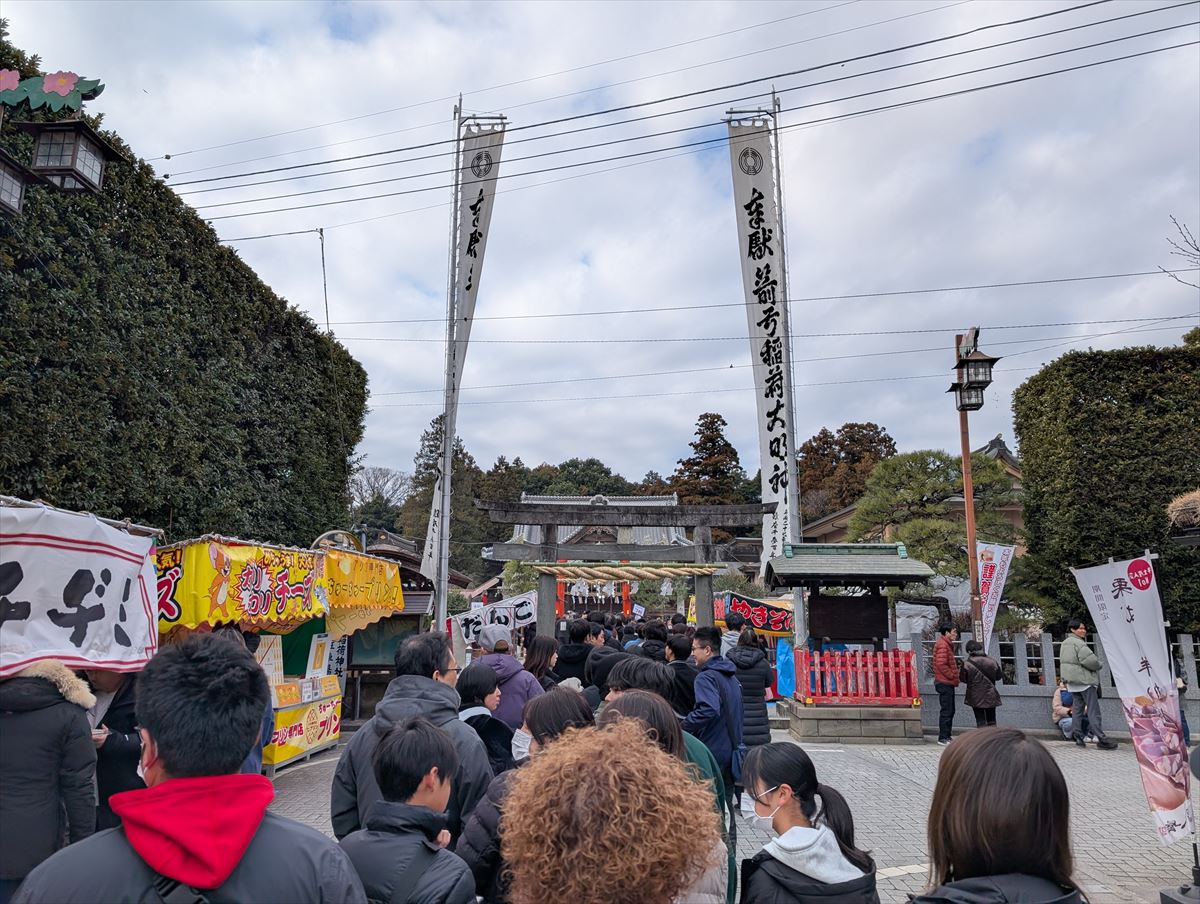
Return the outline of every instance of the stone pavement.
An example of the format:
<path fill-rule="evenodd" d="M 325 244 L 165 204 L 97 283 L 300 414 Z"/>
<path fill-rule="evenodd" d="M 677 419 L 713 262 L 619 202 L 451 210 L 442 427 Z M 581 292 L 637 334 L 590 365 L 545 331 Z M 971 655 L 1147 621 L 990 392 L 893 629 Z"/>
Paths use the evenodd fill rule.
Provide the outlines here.
<path fill-rule="evenodd" d="M 1049 746 L 1063 770 L 1070 788 L 1077 877 L 1092 904 L 1151 904 L 1158 901 L 1157 890 L 1190 880 L 1191 847 L 1183 842 L 1163 849 L 1154 837 L 1132 750 L 1127 744 L 1112 752 L 1078 748 L 1066 742 L 1050 742 Z M 858 846 L 871 850 L 879 867 L 879 888 L 882 904 L 904 904 L 908 893 L 922 890 L 927 879 L 926 817 L 942 749 L 931 743 L 912 747 L 806 744 L 822 782 L 843 792 L 855 816 Z M 275 779 L 277 795 L 271 809 L 332 835 L 329 820 L 329 791 L 337 754 L 332 750 L 281 772 Z M 742 819 L 738 828 L 739 859 L 751 856 L 768 838 Z M 786 732 L 774 732 L 775 741 L 789 740 Z"/>

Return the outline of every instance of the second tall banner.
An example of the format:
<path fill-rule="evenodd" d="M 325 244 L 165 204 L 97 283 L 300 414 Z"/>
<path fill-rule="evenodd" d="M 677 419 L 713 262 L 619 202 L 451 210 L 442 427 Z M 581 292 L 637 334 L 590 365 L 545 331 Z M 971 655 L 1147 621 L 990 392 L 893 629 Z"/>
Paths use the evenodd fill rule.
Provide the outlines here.
<path fill-rule="evenodd" d="M 748 120 L 730 120 L 729 128 L 734 200 L 749 334 L 756 391 L 761 470 L 762 503 L 778 502 L 775 513 L 763 516 L 763 548 L 759 571 L 765 571 L 767 560 L 783 555 L 783 545 L 789 541 L 788 461 L 791 431 L 789 346 L 789 310 L 781 287 L 785 284 L 782 237 L 776 187 L 777 182 L 769 123 L 765 117 Z"/>

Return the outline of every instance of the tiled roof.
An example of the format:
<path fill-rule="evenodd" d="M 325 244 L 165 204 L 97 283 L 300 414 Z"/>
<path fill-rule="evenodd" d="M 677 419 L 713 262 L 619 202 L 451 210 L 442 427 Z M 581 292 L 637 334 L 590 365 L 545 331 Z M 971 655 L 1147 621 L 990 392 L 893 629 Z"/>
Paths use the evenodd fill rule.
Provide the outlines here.
<path fill-rule="evenodd" d="M 774 578 L 780 583 L 794 584 L 809 581 L 827 580 L 831 583 L 843 583 L 860 577 L 872 582 L 893 583 L 920 581 L 932 576 L 934 572 L 927 564 L 908 557 L 900 544 L 798 544 L 790 547 L 791 554 L 770 559 L 768 569 L 768 579 Z"/>
<path fill-rule="evenodd" d="M 578 506 L 595 504 L 599 507 L 608 504 L 637 507 L 678 505 L 678 497 L 674 494 L 665 496 L 541 496 L 522 493 L 520 502 Z M 685 529 L 680 527 L 623 527 L 616 529 L 622 537 L 617 541 L 646 546 L 693 546 L 687 538 Z M 540 525 L 517 525 L 509 542 L 537 545 L 542 541 Z M 560 525 L 557 529 L 559 545 L 567 544 L 589 525 Z"/>

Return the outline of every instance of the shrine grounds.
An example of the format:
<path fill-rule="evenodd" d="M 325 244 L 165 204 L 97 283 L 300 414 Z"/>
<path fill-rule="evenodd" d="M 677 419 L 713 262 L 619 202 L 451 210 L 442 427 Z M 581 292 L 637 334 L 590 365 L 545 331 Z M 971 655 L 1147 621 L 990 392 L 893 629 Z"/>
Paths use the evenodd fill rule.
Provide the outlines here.
<path fill-rule="evenodd" d="M 1117 751 L 1081 749 L 1067 742 L 1051 741 L 1047 744 L 1065 774 L 1071 795 L 1072 837 L 1076 861 L 1076 876 L 1092 904 L 1157 904 L 1159 889 L 1189 881 L 1193 849 L 1185 841 L 1165 849 L 1156 841 L 1131 746 L 1125 741 Z M 878 887 L 882 904 L 901 904 L 926 884 L 926 818 L 942 749 L 931 743 L 908 747 L 876 745 L 804 745 L 814 760 L 821 781 L 843 792 L 855 816 L 858 847 L 872 851 L 879 869 Z M 329 819 L 329 792 L 338 751 L 330 751 L 278 774 L 275 781 L 277 795 L 271 809 L 332 835 Z M 768 838 L 741 819 L 738 828 L 738 860 L 752 855 Z M 790 740 L 786 732 L 775 731 L 774 741 Z"/>

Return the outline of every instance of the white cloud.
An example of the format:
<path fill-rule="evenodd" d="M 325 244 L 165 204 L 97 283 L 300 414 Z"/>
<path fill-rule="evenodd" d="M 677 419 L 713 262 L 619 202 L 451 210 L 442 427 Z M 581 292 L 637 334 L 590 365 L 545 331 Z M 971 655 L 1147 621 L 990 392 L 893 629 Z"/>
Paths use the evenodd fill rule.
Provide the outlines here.
<path fill-rule="evenodd" d="M 855 4 L 664 51 L 484 92 L 477 90 L 818 8 L 800 3 L 476 3 L 378 4 L 310 3 L 76 4 L 7 0 L 13 40 L 49 65 L 103 78 L 108 90 L 91 106 L 136 149 L 168 173 L 202 170 L 175 182 L 447 139 L 451 102 L 420 103 L 467 90 L 467 109 L 507 111 L 513 126 L 799 68 L 1054 8 L 1053 4 Z M 1169 213 L 1200 227 L 1200 67 L 1194 47 L 784 134 L 783 148 L 792 296 L 830 295 L 1151 269 L 1168 261 Z M 464 395 L 459 430 L 484 466 L 501 453 L 533 463 L 594 454 L 635 479 L 649 469 L 668 472 L 685 452 L 698 413 L 721 411 L 749 471 L 757 467 L 749 370 L 561 384 L 555 380 L 747 363 L 746 342 L 522 345 L 484 339 L 743 336 L 746 322 L 739 307 L 652 314 L 478 322 L 468 360 L 466 384 L 541 383 Z M 566 181 L 499 195 L 483 279 L 478 315 L 739 303 L 741 294 L 726 151 L 716 150 L 577 179 L 577 169 L 534 178 Z M 434 318 L 429 324 L 334 324 L 338 335 L 439 339 L 444 310 L 448 189 L 394 198 L 216 222 L 225 238 L 327 226 L 418 208 L 433 208 L 326 231 L 330 304 L 333 321 Z M 944 373 L 946 378 L 797 388 L 800 438 L 847 420 L 876 420 L 904 447 L 957 448 L 957 420 L 948 396 L 951 336 L 926 334 L 795 340 L 797 359 L 935 347 L 938 351 L 796 364 L 798 384 Z M 1196 311 L 1196 295 L 1163 277 L 797 305 L 796 333 L 935 328 L 1105 319 Z M 1195 13 L 1184 9 L 783 95 L 787 108 L 1184 22 Z M 1195 27 L 861 100 L 784 113 L 785 125 L 1195 39 Z M 238 243 L 238 251 L 274 289 L 324 323 L 319 245 L 306 235 Z M 379 396 L 362 446 L 373 464 L 409 468 L 422 429 L 438 410 L 440 394 Z M 349 341 L 377 393 L 440 388 L 443 352 L 440 343 Z M 1140 3 L 1115 3 L 775 83 L 781 88 L 1145 9 Z M 319 179 L 186 196 L 198 205 L 449 168 L 443 157 Z M 719 120 L 720 108 L 509 147 L 505 158 Z M 1049 343 L 1005 344 L 1017 339 L 1081 335 L 1120 327 L 985 331 L 984 346 L 1008 358 L 999 368 L 1033 368 L 1063 351 L 1017 354 Z M 1030 373 L 1003 371 L 971 425 L 978 444 L 1011 428 L 1010 393 Z M 699 140 L 710 130 L 505 165 L 508 172 Z M 399 107 L 403 111 L 199 153 L 183 151 Z M 1096 338 L 1094 347 L 1175 341 L 1194 321 L 1169 331 Z M 927 14 L 768 52 L 754 51 L 928 9 Z M 345 192 L 348 196 L 444 185 L 446 175 Z M 379 138 L 219 168 L 211 167 L 390 131 Z M 515 405 L 500 400 L 606 395 L 646 397 Z M 623 85 L 613 83 L 741 54 L 739 59 Z M 331 193 L 264 204 L 283 207 L 341 197 Z M 604 85 L 603 91 L 529 103 Z"/>

